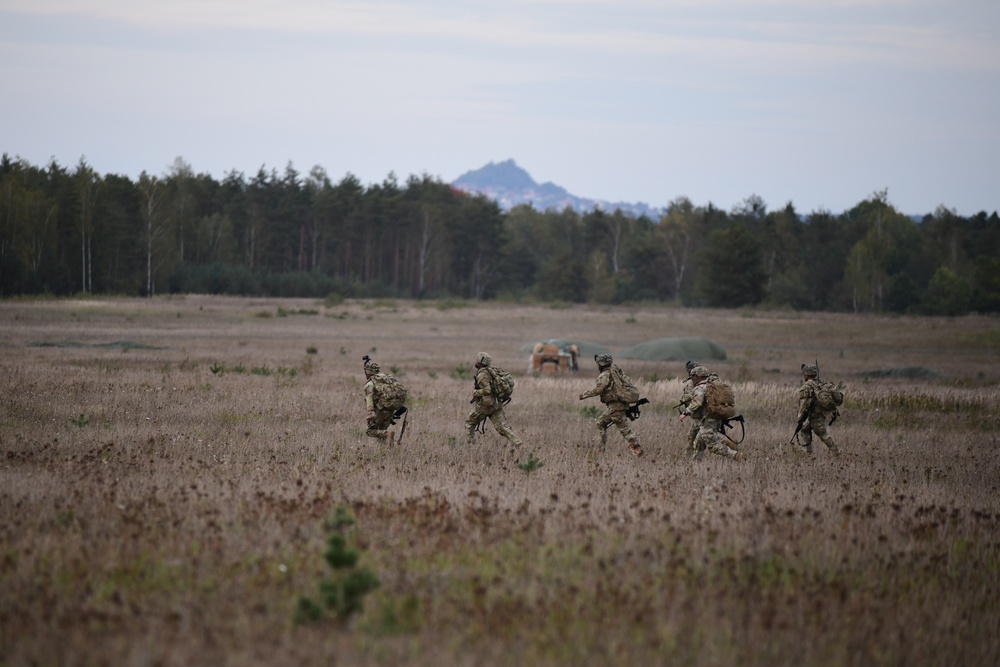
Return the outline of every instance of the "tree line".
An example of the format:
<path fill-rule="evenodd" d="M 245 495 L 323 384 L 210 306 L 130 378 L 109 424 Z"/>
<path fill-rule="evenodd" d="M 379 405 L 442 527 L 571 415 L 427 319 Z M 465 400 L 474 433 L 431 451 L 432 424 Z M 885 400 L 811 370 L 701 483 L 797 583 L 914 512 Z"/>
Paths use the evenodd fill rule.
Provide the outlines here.
<path fill-rule="evenodd" d="M 303 176 L 290 164 L 281 172 L 261 168 L 252 178 L 234 170 L 220 180 L 196 172 L 179 157 L 164 175 L 141 174 L 137 179 L 97 172 L 82 159 L 72 170 L 54 162 L 39 167 L 4 154 L 0 162 L 0 296 L 27 295 L 209 293 L 246 295 L 502 299 L 605 303 L 672 301 L 691 306 L 732 307 L 761 304 L 795 310 L 952 314 L 1000 312 L 1000 221 L 995 211 L 964 218 L 943 206 L 919 221 L 900 214 L 881 190 L 839 215 L 820 210 L 801 216 L 791 203 L 772 211 L 754 194 L 729 211 L 677 197 L 658 220 L 609 211 L 537 210 L 524 204 L 505 212 L 487 198 L 462 192 L 428 175 L 410 176 L 403 184 L 391 173 L 382 183 L 364 186 L 350 173 L 335 183 L 319 165 Z"/>

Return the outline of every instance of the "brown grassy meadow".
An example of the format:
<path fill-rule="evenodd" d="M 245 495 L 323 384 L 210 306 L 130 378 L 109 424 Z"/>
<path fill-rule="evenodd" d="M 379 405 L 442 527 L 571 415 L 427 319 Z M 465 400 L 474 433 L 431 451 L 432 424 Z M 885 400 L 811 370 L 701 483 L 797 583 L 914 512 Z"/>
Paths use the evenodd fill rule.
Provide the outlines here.
<path fill-rule="evenodd" d="M 555 307 L 449 302 L 268 300 L 188 296 L 175 298 L 0 302 L 0 664 L 9 665 L 397 665 L 994 665 L 1000 663 L 1000 455 L 1000 320 L 989 318 L 934 319 L 639 307 Z M 705 335 L 726 348 L 730 359 L 711 368 L 734 382 L 748 428 L 742 464 L 711 457 L 692 464 L 683 449 L 685 429 L 669 409 L 680 394 L 682 363 L 619 361 L 652 402 L 634 424 L 647 453 L 637 460 L 613 431 L 606 452 L 597 451 L 593 418 L 600 403 L 575 399 L 597 376 L 591 359 L 574 378 L 531 378 L 521 345 L 550 337 L 581 338 L 619 349 L 650 338 Z M 357 520 L 349 536 L 382 583 L 350 622 L 292 623 L 294 608 L 330 572 L 323 559 L 328 519 L 343 505 Z M 469 448 L 461 432 L 472 384 L 467 371 L 482 348 L 519 380 L 507 415 L 526 444 L 515 458 L 491 429 Z M 818 358 L 825 377 L 848 383 L 846 405 L 832 431 L 845 455 L 835 460 L 818 441 L 814 457 L 791 448 L 799 364 Z M 361 356 L 368 353 L 409 386 L 411 414 L 404 445 L 390 448 L 364 437 Z M 940 380 L 863 380 L 859 371 L 916 365 L 939 372 Z M 543 466 L 529 473 L 521 468 L 533 453 Z"/>

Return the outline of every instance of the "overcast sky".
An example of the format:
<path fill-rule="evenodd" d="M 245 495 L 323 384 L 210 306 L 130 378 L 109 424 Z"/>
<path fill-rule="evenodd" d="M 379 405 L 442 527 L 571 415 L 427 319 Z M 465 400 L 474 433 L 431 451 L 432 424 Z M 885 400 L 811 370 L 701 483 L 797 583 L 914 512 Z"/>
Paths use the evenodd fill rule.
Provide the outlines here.
<path fill-rule="evenodd" d="M 942 205 L 963 215 L 1000 209 L 1000 0 L 506 0 L 502 2 L 431 0 L 0 0 L 0 151 L 42 167 L 52 158 L 71 169 L 83 158 L 100 174 L 167 174 L 177 157 L 220 180 L 233 169 L 253 177 L 261 167 L 283 173 L 289 163 L 303 175 L 319 164 L 335 183 L 351 172 L 365 185 L 427 173 L 448 182 L 491 161 L 513 159 L 539 182 L 551 181 L 582 197 L 662 206 L 679 196 L 729 210 L 756 193 L 774 210 L 791 201 L 802 214 L 824 209 L 838 214 L 884 188 L 896 209 L 909 214 L 929 213 Z"/>

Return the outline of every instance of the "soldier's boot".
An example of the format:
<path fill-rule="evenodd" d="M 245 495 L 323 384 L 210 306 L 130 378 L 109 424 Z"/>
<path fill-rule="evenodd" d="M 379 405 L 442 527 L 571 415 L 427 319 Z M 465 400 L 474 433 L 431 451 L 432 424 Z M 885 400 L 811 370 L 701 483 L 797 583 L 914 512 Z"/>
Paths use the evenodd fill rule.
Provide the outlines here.
<path fill-rule="evenodd" d="M 692 462 L 697 462 L 702 460 L 704 455 L 705 449 L 695 449 L 695 450 L 691 458 Z"/>
<path fill-rule="evenodd" d="M 467 430 L 466 437 L 466 445 L 473 445 L 475 438 L 475 429 L 474 427 Z"/>
<path fill-rule="evenodd" d="M 389 430 L 386 435 L 386 441 L 389 446 L 393 446 L 395 443 L 395 431 Z"/>
<path fill-rule="evenodd" d="M 841 454 L 839 447 L 832 441 L 828 444 L 828 448 L 831 454 L 835 457 L 839 457 Z"/>
<path fill-rule="evenodd" d="M 734 461 L 743 461 L 745 460 L 745 456 L 743 452 L 741 451 L 736 450 L 733 455 L 732 457 Z"/>
<path fill-rule="evenodd" d="M 607 429 L 606 428 L 602 429 L 599 429 L 600 433 L 600 451 L 604 452 L 606 450 L 607 438 Z"/>
<path fill-rule="evenodd" d="M 643 451 L 637 439 L 629 443 L 629 450 L 638 457 L 642 457 Z"/>

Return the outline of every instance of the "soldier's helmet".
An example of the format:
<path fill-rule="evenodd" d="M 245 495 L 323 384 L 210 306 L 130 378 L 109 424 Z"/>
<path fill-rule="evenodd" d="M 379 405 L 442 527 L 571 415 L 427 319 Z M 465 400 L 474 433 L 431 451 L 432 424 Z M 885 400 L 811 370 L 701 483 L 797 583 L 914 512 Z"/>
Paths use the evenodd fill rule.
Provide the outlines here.
<path fill-rule="evenodd" d="M 376 361 L 372 360 L 366 355 L 364 358 L 364 371 L 366 375 L 372 375 L 376 374 L 380 372 L 380 366 Z"/>
<path fill-rule="evenodd" d="M 476 365 L 483 367 L 489 367 L 492 362 L 491 356 L 485 352 L 480 352 L 477 356 Z"/>
<path fill-rule="evenodd" d="M 690 377 L 699 377 L 706 378 L 710 376 L 710 371 L 705 367 L 701 365 L 695 365 L 690 371 Z"/>
<path fill-rule="evenodd" d="M 806 364 L 802 364 L 801 369 L 804 376 L 818 376 L 819 371 L 818 366 L 814 365 Z"/>
<path fill-rule="evenodd" d="M 699 366 L 699 362 L 695 360 L 688 360 L 685 365 L 685 367 L 689 374 L 689 377 L 694 368 Z"/>
<path fill-rule="evenodd" d="M 613 361 L 612 355 L 605 353 L 601 354 L 595 354 L 594 358 L 599 368 L 603 368 L 607 367 L 611 365 Z"/>

